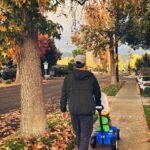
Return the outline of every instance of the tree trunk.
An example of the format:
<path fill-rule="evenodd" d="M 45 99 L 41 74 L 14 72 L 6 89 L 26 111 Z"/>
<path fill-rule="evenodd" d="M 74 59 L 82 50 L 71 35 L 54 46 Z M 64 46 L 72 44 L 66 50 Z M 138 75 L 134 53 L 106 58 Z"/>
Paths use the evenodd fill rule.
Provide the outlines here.
<path fill-rule="evenodd" d="M 22 137 L 36 137 L 40 135 L 44 132 L 47 126 L 44 106 L 42 85 L 41 76 L 40 60 L 38 52 L 37 43 L 30 38 L 31 37 L 26 38 L 24 38 L 24 42 L 21 50 L 19 64 L 20 73 L 21 89 L 21 112 L 22 110 L 21 119 L 21 133 Z"/>
<path fill-rule="evenodd" d="M 16 76 L 15 83 L 20 83 L 20 76 L 18 62 L 17 65 L 17 69 Z"/>
<path fill-rule="evenodd" d="M 117 83 L 116 78 L 115 65 L 114 51 L 114 49 L 112 48 L 110 48 L 110 68 L 111 80 L 111 84 L 116 84 Z"/>

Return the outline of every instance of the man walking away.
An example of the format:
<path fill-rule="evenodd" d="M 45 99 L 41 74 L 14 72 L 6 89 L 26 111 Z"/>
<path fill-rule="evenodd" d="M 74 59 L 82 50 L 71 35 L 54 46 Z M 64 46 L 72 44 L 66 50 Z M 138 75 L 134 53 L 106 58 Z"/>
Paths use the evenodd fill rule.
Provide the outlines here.
<path fill-rule="evenodd" d="M 88 147 L 93 127 L 93 115 L 95 112 L 95 107 L 101 105 L 101 94 L 99 85 L 97 80 L 94 75 L 90 72 L 85 70 L 85 65 L 86 59 L 85 55 L 77 55 L 75 58 L 75 64 L 77 69 L 70 74 L 65 77 L 62 89 L 61 99 L 60 104 L 60 108 L 63 113 L 63 118 L 67 117 L 67 111 L 66 106 L 68 103 L 68 107 L 71 115 L 71 119 L 72 125 L 76 135 L 77 141 L 77 146 L 79 150 L 88 150 Z"/>

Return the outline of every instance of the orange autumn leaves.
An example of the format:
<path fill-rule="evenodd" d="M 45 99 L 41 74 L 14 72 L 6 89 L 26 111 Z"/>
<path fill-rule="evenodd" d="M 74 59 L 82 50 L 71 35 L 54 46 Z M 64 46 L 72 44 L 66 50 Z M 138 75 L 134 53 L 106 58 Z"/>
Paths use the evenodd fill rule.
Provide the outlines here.
<path fill-rule="evenodd" d="M 100 2 L 102 3 L 98 5 L 94 4 L 88 5 L 85 7 L 84 16 L 84 18 L 87 24 L 92 27 L 97 29 L 98 28 L 105 29 L 109 30 L 114 27 L 114 19 L 113 12 L 108 10 L 107 8 L 108 2 L 107 4 L 104 0 L 104 2 Z"/>
<path fill-rule="evenodd" d="M 40 57 L 43 58 L 45 56 L 46 52 L 51 50 L 48 43 L 48 35 L 44 35 L 40 34 L 38 36 L 38 42 Z M 14 46 L 9 48 L 8 48 L 6 52 L 5 51 L 4 53 L 2 48 L 0 48 L 0 54 L 1 52 L 4 57 L 8 56 L 7 55 L 11 57 L 13 60 L 14 61 L 16 61 L 17 57 L 20 53 L 20 46 L 14 43 L 10 44 Z"/>
<path fill-rule="evenodd" d="M 6 149 L 12 150 L 12 148 L 13 146 L 13 149 L 24 150 L 38 150 L 42 149 L 47 150 L 60 150 L 67 149 L 68 146 L 72 145 L 73 148 L 74 146 L 74 135 L 73 130 L 70 123 L 70 118 L 65 119 L 65 120 L 61 117 L 61 113 L 57 112 L 55 113 L 51 113 L 47 114 L 48 124 L 48 129 L 47 131 L 43 133 L 41 137 L 36 139 L 30 137 L 23 140 L 17 138 L 17 134 L 18 128 L 16 128 L 16 132 L 12 133 L 12 136 L 9 138 L 7 140 L 7 146 L 5 143 L 2 138 L 1 141 L 3 141 L 4 142 L 0 143 L 0 149 L 8 150 Z M 5 131 L 7 132 L 6 126 L 7 128 L 8 126 L 8 124 L 12 124 L 12 128 L 15 122 L 16 124 L 17 126 L 19 122 L 18 123 L 16 122 L 20 117 L 20 112 L 16 111 L 15 112 L 2 115 L 0 117 L 3 119 L 2 122 L 5 127 Z M 14 140 L 14 136 L 16 137 Z M 9 121 L 12 120 L 12 122 Z M 8 144 L 9 143 L 10 141 L 10 144 Z M 1 133 L 1 129 L 0 131 Z"/>
<path fill-rule="evenodd" d="M 20 47 L 17 45 L 16 45 L 12 48 L 8 48 L 7 53 L 15 62 L 17 57 L 20 53 Z"/>
<path fill-rule="evenodd" d="M 37 0 L 37 1 L 40 6 L 44 6 L 49 2 L 52 0 Z"/>
<path fill-rule="evenodd" d="M 46 35 L 38 34 L 38 42 L 40 57 L 41 59 L 45 56 L 46 52 L 51 50 L 49 46 L 49 40 L 48 42 L 49 38 L 47 34 Z"/>
<path fill-rule="evenodd" d="M 11 39 L 11 37 L 7 37 L 6 39 L 5 37 L 5 43 L 7 44 L 3 45 L 0 45 L 3 47 L 0 47 L 0 51 L 1 55 L 5 58 L 6 56 L 10 56 L 15 62 L 18 53 L 20 52 L 20 47 L 16 44 L 14 40 Z M 0 26 L 0 31 L 2 34 L 3 36 L 3 33 L 6 34 L 8 33 L 21 32 L 21 28 L 12 23 L 8 25 L 10 26 L 7 27 L 2 24 L 7 20 L 6 14 L 5 16 L 4 14 L 1 10 L 0 12 L 0 19 L 2 23 Z M 6 47 L 8 48 L 7 51 L 4 51 L 3 48 L 6 49 Z"/>
<path fill-rule="evenodd" d="M 2 12 L 0 10 L 0 19 L 2 22 L 6 20 L 6 18 Z M 4 26 L 0 25 L 0 32 L 5 32 L 6 30 L 6 28 Z"/>
<path fill-rule="evenodd" d="M 2 23 L 0 26 L 0 32 L 21 32 L 22 31 L 21 27 L 17 26 L 16 27 L 15 21 L 13 24 L 13 22 L 10 24 L 9 25 L 6 29 L 6 25 L 5 27 Z M 1 10 L 0 13 L 0 19 L 3 24 L 7 19 L 6 14 L 5 16 Z"/>
<path fill-rule="evenodd" d="M 76 45 L 84 49 L 89 51 L 89 50 L 94 52 L 94 54 L 99 55 L 100 52 L 104 50 L 105 50 L 106 46 L 109 41 L 107 34 L 105 34 L 105 33 L 114 29 L 115 25 L 114 26 L 114 21 L 115 17 L 112 16 L 112 12 L 108 11 L 107 8 L 108 3 L 104 2 L 106 1 L 100 1 L 102 2 L 92 3 L 90 4 L 85 6 L 84 13 L 85 24 L 80 26 L 80 28 L 78 32 L 74 32 L 72 35 L 72 42 Z"/>
<path fill-rule="evenodd" d="M 1 25 L 0 26 L 0 32 L 21 32 L 21 28 L 17 27 L 14 25 L 12 25 L 7 28 Z"/>

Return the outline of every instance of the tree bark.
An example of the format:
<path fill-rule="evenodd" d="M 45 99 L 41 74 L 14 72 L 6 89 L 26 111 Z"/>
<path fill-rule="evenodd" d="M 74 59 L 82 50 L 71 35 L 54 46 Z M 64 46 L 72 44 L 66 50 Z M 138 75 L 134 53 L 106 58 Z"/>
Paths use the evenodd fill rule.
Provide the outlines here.
<path fill-rule="evenodd" d="M 110 69 L 111 79 L 111 83 L 112 85 L 117 83 L 116 78 L 115 65 L 114 51 L 114 49 L 112 48 L 110 48 Z"/>
<path fill-rule="evenodd" d="M 20 83 L 20 76 L 18 62 L 17 65 L 17 69 L 16 76 L 15 83 Z"/>
<path fill-rule="evenodd" d="M 21 112 L 22 110 L 21 119 L 21 131 L 22 137 L 36 137 L 42 134 L 45 130 L 47 126 L 46 119 L 45 111 L 44 107 L 43 94 L 41 76 L 40 59 L 39 57 L 37 45 L 35 41 L 29 37 L 25 37 L 27 38 L 24 38 L 24 42 L 20 53 L 19 66 L 20 73 L 21 91 Z"/>

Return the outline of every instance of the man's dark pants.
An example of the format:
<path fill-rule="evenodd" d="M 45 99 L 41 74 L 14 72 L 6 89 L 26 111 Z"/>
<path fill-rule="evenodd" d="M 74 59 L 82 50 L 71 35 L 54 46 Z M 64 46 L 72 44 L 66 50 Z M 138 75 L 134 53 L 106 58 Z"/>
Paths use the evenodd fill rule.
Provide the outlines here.
<path fill-rule="evenodd" d="M 88 150 L 89 143 L 92 132 L 93 126 L 93 115 L 71 115 L 71 119 L 73 128 L 75 132 L 77 140 L 77 145 L 79 150 Z"/>

